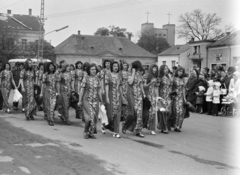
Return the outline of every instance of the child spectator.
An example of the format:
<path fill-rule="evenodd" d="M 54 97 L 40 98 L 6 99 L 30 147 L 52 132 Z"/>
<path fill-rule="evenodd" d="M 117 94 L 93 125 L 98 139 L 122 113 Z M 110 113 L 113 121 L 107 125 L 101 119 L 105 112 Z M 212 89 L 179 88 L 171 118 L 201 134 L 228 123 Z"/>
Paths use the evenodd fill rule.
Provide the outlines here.
<path fill-rule="evenodd" d="M 207 115 L 211 115 L 212 113 L 212 107 L 213 93 L 213 84 L 214 86 L 213 80 L 209 80 L 208 83 L 208 87 L 207 91 L 204 95 L 206 96 L 207 108 Z"/>
<path fill-rule="evenodd" d="M 213 98 L 213 105 L 212 109 L 213 107 L 212 113 L 213 111 L 213 116 L 218 116 L 218 107 L 220 103 L 220 98 L 221 92 L 220 88 L 221 84 L 220 82 L 216 82 L 214 83 Z"/>
<path fill-rule="evenodd" d="M 205 87 L 201 86 L 198 87 L 198 92 L 196 92 L 197 96 L 196 101 L 197 112 L 201 114 L 203 113 L 203 105 L 204 97 Z"/>

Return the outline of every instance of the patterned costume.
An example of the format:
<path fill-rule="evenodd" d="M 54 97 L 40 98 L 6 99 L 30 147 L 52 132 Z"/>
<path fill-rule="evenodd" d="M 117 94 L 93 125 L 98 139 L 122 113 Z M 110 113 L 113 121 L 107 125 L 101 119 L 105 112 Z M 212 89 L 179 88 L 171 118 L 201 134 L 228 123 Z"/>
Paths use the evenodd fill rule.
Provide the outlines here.
<path fill-rule="evenodd" d="M 135 131 L 136 133 L 140 133 L 143 127 L 142 115 L 143 103 L 142 94 L 141 85 L 143 82 L 142 76 L 136 72 L 133 83 L 131 84 L 132 85 L 128 84 L 127 93 L 127 99 L 128 103 L 127 110 L 127 117 L 124 123 L 123 124 L 123 130 Z"/>
<path fill-rule="evenodd" d="M 48 121 L 53 121 L 54 115 L 54 111 L 56 103 L 56 92 L 57 94 L 56 87 L 56 83 L 57 79 L 56 74 L 50 74 L 47 73 L 43 74 L 43 81 L 42 81 L 45 88 L 44 92 L 43 90 L 44 101 Z"/>
<path fill-rule="evenodd" d="M 0 74 L 1 84 L 1 89 L 3 100 L 3 110 L 11 109 L 10 108 L 10 106 L 8 102 L 9 97 L 11 89 L 11 83 L 13 76 L 12 72 L 7 70 L 3 70 Z"/>
<path fill-rule="evenodd" d="M 84 92 L 82 100 L 83 109 L 85 121 L 85 125 L 88 126 L 85 131 L 86 132 L 90 132 L 88 133 L 92 134 L 96 132 L 96 128 L 97 118 L 99 107 L 99 98 L 98 93 L 101 87 L 99 78 L 96 76 L 91 76 L 85 75 L 82 82 L 81 87 L 84 88 Z"/>
<path fill-rule="evenodd" d="M 24 70 L 22 70 L 20 75 L 20 79 L 24 80 L 23 81 L 24 86 L 25 90 L 24 94 L 25 98 L 25 105 L 24 103 L 25 110 L 25 114 L 26 118 L 27 118 L 33 115 L 37 106 L 36 102 L 34 98 L 34 72 L 29 70 L 28 71 Z"/>
<path fill-rule="evenodd" d="M 71 85 L 72 81 L 72 77 L 70 72 L 64 72 L 66 73 L 61 73 L 56 75 L 57 79 L 58 82 L 59 80 L 60 86 L 61 104 L 60 108 L 58 110 L 60 114 L 61 114 L 65 121 L 69 121 L 69 114 L 70 100 L 70 96 L 72 88 Z"/>
<path fill-rule="evenodd" d="M 105 85 L 109 85 L 109 90 L 108 95 L 110 104 L 106 104 L 107 114 L 109 122 L 109 125 L 104 128 L 108 129 L 113 132 L 115 133 L 119 133 L 119 129 L 121 113 L 121 108 L 122 104 L 121 99 L 120 89 L 122 85 L 122 81 L 121 74 L 119 73 L 116 74 L 112 73 L 108 73 L 105 78 Z"/>
<path fill-rule="evenodd" d="M 128 80 L 129 75 L 130 77 L 130 72 L 126 71 L 121 71 L 122 77 L 122 94 L 125 99 L 127 99 L 127 94 Z M 126 118 L 127 116 L 127 107 L 126 105 L 122 105 L 121 114 L 123 122 Z"/>
<path fill-rule="evenodd" d="M 164 77 L 160 78 L 159 95 L 159 96 L 165 100 L 162 100 L 162 101 L 166 107 L 166 111 L 168 112 L 160 112 L 158 113 L 159 117 L 158 129 L 162 130 L 166 130 L 168 127 L 169 114 L 169 110 L 171 102 L 170 94 L 172 90 L 172 82 L 171 78 L 166 77 L 168 76 L 162 76 Z"/>
<path fill-rule="evenodd" d="M 149 110 L 149 117 L 148 121 L 147 128 L 152 131 L 155 131 L 156 127 L 155 129 L 156 115 L 156 101 L 157 95 L 155 89 L 158 88 L 159 84 L 157 81 L 156 83 L 154 83 L 150 85 L 149 84 L 147 96 L 151 103 L 151 108 Z"/>
<path fill-rule="evenodd" d="M 78 92 L 80 87 L 78 87 L 80 81 L 81 83 L 82 80 L 84 75 L 83 70 L 75 69 L 77 70 L 73 71 L 74 73 L 73 74 L 74 88 L 75 92 L 79 93 Z"/>
<path fill-rule="evenodd" d="M 184 96 L 183 92 L 185 87 L 185 83 L 184 78 L 175 77 L 173 80 L 173 91 L 175 91 L 177 93 L 176 98 L 176 103 L 175 107 L 176 111 L 176 115 L 175 128 L 181 128 L 184 118 L 183 107 L 184 109 Z"/>

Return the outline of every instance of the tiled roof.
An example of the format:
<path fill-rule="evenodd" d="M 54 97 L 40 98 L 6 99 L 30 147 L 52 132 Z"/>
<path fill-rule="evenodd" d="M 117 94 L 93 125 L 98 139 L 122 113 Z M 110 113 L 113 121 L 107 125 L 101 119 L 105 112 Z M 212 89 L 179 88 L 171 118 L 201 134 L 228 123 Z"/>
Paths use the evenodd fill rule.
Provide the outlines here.
<path fill-rule="evenodd" d="M 55 54 L 59 55 L 64 54 L 80 55 L 99 56 L 108 53 L 119 56 L 120 57 L 145 57 L 156 58 L 157 56 L 150 53 L 132 42 L 128 39 L 123 37 L 112 37 L 106 36 L 84 35 L 75 35 L 73 34 L 68 38 L 57 46 L 55 48 Z"/>
<path fill-rule="evenodd" d="M 191 47 L 187 44 L 183 45 L 177 45 L 173 46 L 159 54 L 158 54 L 159 56 L 174 55 L 178 55 L 188 50 L 188 49 Z"/>
<path fill-rule="evenodd" d="M 223 38 L 219 40 L 218 40 L 213 43 L 209 45 L 208 44 L 208 48 L 217 47 L 225 46 L 240 45 L 240 30 L 238 31 L 237 31 L 231 34 L 227 35 Z"/>
<path fill-rule="evenodd" d="M 26 30 L 39 31 L 40 27 L 40 23 L 39 22 L 38 17 L 30 15 L 26 15 L 12 14 L 9 15 L 7 14 L 0 13 L 0 28 L 6 29 L 19 30 Z"/>

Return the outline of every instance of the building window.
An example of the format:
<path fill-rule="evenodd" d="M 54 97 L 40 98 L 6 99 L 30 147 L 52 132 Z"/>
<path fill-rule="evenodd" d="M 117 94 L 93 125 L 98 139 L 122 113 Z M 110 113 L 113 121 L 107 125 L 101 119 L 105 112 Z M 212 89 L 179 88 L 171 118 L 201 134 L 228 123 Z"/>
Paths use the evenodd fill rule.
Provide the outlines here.
<path fill-rule="evenodd" d="M 194 46 L 194 50 L 193 55 L 198 54 L 200 54 L 200 46 Z"/>
<path fill-rule="evenodd" d="M 166 61 L 162 61 L 162 64 L 165 65 L 166 65 Z"/>
<path fill-rule="evenodd" d="M 27 39 L 22 39 L 22 49 L 25 50 L 26 50 L 27 44 Z"/>
<path fill-rule="evenodd" d="M 162 34 L 159 34 L 159 36 L 162 36 Z"/>
<path fill-rule="evenodd" d="M 163 34 L 163 36 L 166 36 L 166 34 Z"/>
<path fill-rule="evenodd" d="M 172 67 L 176 66 L 176 61 L 174 60 L 172 60 Z"/>

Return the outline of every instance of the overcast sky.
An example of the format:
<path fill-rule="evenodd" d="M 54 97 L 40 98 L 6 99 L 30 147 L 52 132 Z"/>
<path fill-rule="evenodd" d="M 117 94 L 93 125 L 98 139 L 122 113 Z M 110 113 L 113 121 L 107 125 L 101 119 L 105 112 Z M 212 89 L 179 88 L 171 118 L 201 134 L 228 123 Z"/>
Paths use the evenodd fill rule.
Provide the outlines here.
<path fill-rule="evenodd" d="M 77 30 L 81 30 L 81 34 L 87 34 L 92 35 L 99 27 L 107 27 L 111 25 L 118 26 L 122 28 L 127 28 L 128 31 L 133 33 L 134 37 L 132 41 L 137 42 L 137 36 L 141 29 L 141 24 L 146 22 L 147 20 L 146 12 L 149 11 L 149 22 L 152 22 L 156 28 L 161 28 L 163 25 L 168 23 L 168 15 L 169 11 L 172 15 L 169 23 L 179 25 L 178 19 L 180 14 L 193 11 L 195 9 L 200 9 L 206 13 L 215 13 L 223 19 L 220 27 L 224 28 L 224 26 L 230 24 L 234 25 L 236 29 L 240 30 L 240 21 L 239 23 L 240 15 L 240 0 L 45 0 L 45 16 L 47 19 L 45 23 L 45 29 L 46 33 L 67 25 L 70 27 L 61 31 L 52 33 L 45 36 L 45 39 L 51 42 L 54 47 L 73 34 L 77 34 Z M 28 9 L 31 8 L 33 15 L 40 16 L 40 5 L 41 0 L 0 0 L 0 13 L 6 13 L 8 9 L 12 10 L 12 14 L 28 14 Z M 185 44 L 187 40 L 178 38 L 176 33 L 176 40 L 175 44 Z"/>

